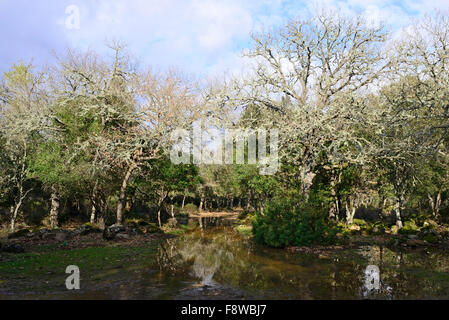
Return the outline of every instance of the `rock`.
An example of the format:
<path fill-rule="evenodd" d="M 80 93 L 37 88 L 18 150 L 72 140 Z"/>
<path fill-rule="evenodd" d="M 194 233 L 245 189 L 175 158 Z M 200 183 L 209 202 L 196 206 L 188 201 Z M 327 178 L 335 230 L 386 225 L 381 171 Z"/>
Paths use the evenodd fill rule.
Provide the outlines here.
<path fill-rule="evenodd" d="M 167 222 L 167 226 L 170 228 L 176 228 L 178 225 L 178 221 L 174 218 L 170 218 Z"/>
<path fill-rule="evenodd" d="M 147 226 L 149 223 L 146 221 L 142 219 L 130 219 L 129 221 L 128 219 L 126 223 L 127 227 L 134 228 Z"/>
<path fill-rule="evenodd" d="M 44 235 L 52 232 L 51 231 L 51 230 L 44 228 L 42 229 L 40 229 L 37 233 L 38 236 L 43 239 Z"/>
<path fill-rule="evenodd" d="M 178 223 L 183 225 L 187 225 L 189 221 L 189 217 L 179 216 L 180 217 L 176 217 L 176 219 Z"/>
<path fill-rule="evenodd" d="M 12 233 L 8 235 L 8 239 L 13 239 L 27 236 L 30 232 L 28 229 L 24 229 L 20 230 L 16 232 Z"/>
<path fill-rule="evenodd" d="M 139 228 L 126 228 L 128 234 L 131 235 L 141 235 L 145 233 Z"/>
<path fill-rule="evenodd" d="M 85 224 L 75 230 L 74 233 L 83 236 L 94 233 L 99 233 L 103 232 L 99 228 L 95 227 L 90 224 Z"/>
<path fill-rule="evenodd" d="M 157 233 L 161 232 L 160 228 L 155 224 L 150 224 L 148 225 L 143 229 L 144 233 Z"/>
<path fill-rule="evenodd" d="M 353 219 L 353 224 L 361 226 L 363 225 L 367 225 L 367 222 L 365 220 L 361 219 L 355 219 L 357 218 Z"/>
<path fill-rule="evenodd" d="M 410 220 L 405 222 L 402 228 L 398 230 L 399 233 L 404 235 L 417 234 L 420 230 L 416 224 L 414 220 Z"/>
<path fill-rule="evenodd" d="M 418 236 L 416 235 L 408 235 L 408 239 L 409 239 L 413 240 L 418 238 Z"/>
<path fill-rule="evenodd" d="M 355 230 L 360 231 L 360 226 L 355 224 L 350 225 L 348 228 L 350 231 L 354 231 Z"/>
<path fill-rule="evenodd" d="M 25 252 L 25 250 L 23 246 L 17 243 L 6 243 L 2 246 L 2 250 L 3 252 L 12 253 L 21 253 Z"/>
<path fill-rule="evenodd" d="M 410 240 L 406 243 L 410 246 L 415 247 L 421 246 L 425 246 L 428 244 L 425 241 L 416 239 L 412 239 L 414 240 Z"/>
<path fill-rule="evenodd" d="M 374 235 L 383 235 L 385 232 L 385 228 L 381 227 L 378 227 L 376 226 L 372 228 L 371 233 Z"/>
<path fill-rule="evenodd" d="M 128 234 L 124 233 L 119 233 L 115 235 L 115 240 L 129 240 L 130 238 L 130 236 Z"/>
<path fill-rule="evenodd" d="M 438 243 L 441 239 L 437 232 L 436 231 L 432 230 L 430 230 L 435 232 L 423 232 L 419 234 L 419 239 L 422 240 L 426 241 L 429 243 L 434 244 Z"/>
<path fill-rule="evenodd" d="M 397 225 L 395 225 L 391 227 L 391 233 L 394 234 L 398 234 L 399 228 Z"/>
<path fill-rule="evenodd" d="M 31 232 L 27 234 L 26 233 L 26 238 L 30 239 L 34 238 L 39 237 L 39 234 L 35 232 Z"/>
<path fill-rule="evenodd" d="M 68 238 L 68 234 L 64 232 L 58 232 L 57 234 L 56 232 L 55 239 L 58 241 L 64 241 Z"/>
<path fill-rule="evenodd" d="M 41 239 L 46 240 L 55 240 L 56 238 L 56 233 L 50 232 L 52 233 L 46 233 L 42 234 Z"/>
<path fill-rule="evenodd" d="M 103 238 L 107 240 L 113 240 L 118 233 L 124 232 L 126 231 L 124 227 L 121 225 L 116 224 L 105 228 L 103 232 Z"/>

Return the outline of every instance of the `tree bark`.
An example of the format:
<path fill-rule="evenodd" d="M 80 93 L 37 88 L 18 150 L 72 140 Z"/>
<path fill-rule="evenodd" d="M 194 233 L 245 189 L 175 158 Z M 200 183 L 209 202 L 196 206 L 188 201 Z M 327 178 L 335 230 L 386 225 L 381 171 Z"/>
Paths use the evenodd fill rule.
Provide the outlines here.
<path fill-rule="evenodd" d="M 134 164 L 131 164 L 122 182 L 122 184 L 120 190 L 119 200 L 117 205 L 116 222 L 117 224 L 121 225 L 123 222 L 123 210 L 125 206 L 126 197 L 126 193 L 128 185 L 129 180 L 133 171 L 137 168 L 137 163 L 132 163 Z"/>
<path fill-rule="evenodd" d="M 439 191 L 437 197 L 435 207 L 435 217 L 439 217 L 439 213 L 442 200 L 441 197 L 441 191 Z"/>
<path fill-rule="evenodd" d="M 199 208 L 199 213 L 201 213 L 203 209 L 204 200 L 204 196 L 201 196 L 201 198 Z"/>
<path fill-rule="evenodd" d="M 15 231 L 16 216 L 15 212 L 16 212 L 15 206 L 11 206 L 10 209 L 11 221 L 11 225 L 10 229 L 11 233 L 14 233 Z"/>
<path fill-rule="evenodd" d="M 397 197 L 395 206 L 396 220 L 396 224 L 400 230 L 403 226 L 401 216 L 402 202 L 400 198 L 398 197 Z"/>
<path fill-rule="evenodd" d="M 91 224 L 95 223 L 96 215 L 96 209 L 94 204 L 93 204 L 91 209 L 90 222 Z"/>
<path fill-rule="evenodd" d="M 184 194 L 182 202 L 182 209 L 184 209 L 185 205 L 186 196 Z"/>
<path fill-rule="evenodd" d="M 432 211 L 432 215 L 435 217 L 438 217 L 441 203 L 441 191 L 439 191 L 435 200 L 429 193 L 428 195 L 429 203 Z"/>
<path fill-rule="evenodd" d="M 349 200 L 349 206 L 347 201 L 346 206 L 346 223 L 349 225 L 353 223 L 354 215 L 355 217 L 356 208 L 354 205 L 354 201 L 351 196 L 351 198 Z"/>
<path fill-rule="evenodd" d="M 55 192 L 54 191 L 51 195 L 51 201 L 50 220 L 50 226 L 52 229 L 56 229 L 58 226 L 58 220 L 60 204 L 60 200 L 58 194 Z"/>

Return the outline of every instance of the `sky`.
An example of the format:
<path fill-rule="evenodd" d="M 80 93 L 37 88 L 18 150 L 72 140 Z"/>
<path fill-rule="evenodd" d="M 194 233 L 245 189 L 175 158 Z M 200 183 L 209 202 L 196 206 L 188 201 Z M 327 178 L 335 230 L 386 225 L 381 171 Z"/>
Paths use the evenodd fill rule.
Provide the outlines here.
<path fill-rule="evenodd" d="M 288 18 L 305 16 L 316 7 L 335 8 L 347 14 L 362 14 L 373 23 L 384 22 L 395 31 L 410 24 L 413 18 L 420 17 L 436 9 L 449 10 L 449 0 L 405 0 L 399 1 L 377 0 L 323 0 L 319 2 L 296 0 L 39 0 L 0 0 L 0 73 L 7 71 L 13 63 L 20 61 L 29 62 L 39 65 L 53 62 L 55 54 L 62 54 L 66 48 L 70 47 L 84 50 L 91 49 L 104 54 L 108 54 L 106 43 L 115 40 L 119 40 L 127 44 L 129 50 L 143 64 L 162 68 L 176 67 L 198 75 L 219 75 L 225 72 L 232 72 L 242 68 L 244 61 L 241 57 L 241 50 L 250 46 L 250 33 L 283 25 Z"/>

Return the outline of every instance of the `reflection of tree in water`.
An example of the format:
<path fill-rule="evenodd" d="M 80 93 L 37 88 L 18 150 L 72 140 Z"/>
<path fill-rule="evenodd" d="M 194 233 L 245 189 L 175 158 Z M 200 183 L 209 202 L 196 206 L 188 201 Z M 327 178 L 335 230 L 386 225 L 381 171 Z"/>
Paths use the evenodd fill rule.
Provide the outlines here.
<path fill-rule="evenodd" d="M 281 250 L 256 249 L 248 242 L 230 232 L 210 232 L 206 230 L 203 234 L 199 232 L 190 234 L 183 237 L 169 240 L 159 249 L 159 261 L 162 272 L 183 275 L 188 273 L 200 280 L 203 285 L 210 285 L 215 282 L 244 290 L 263 298 L 323 299 L 380 298 L 393 299 L 402 298 L 449 297 L 449 259 L 444 252 L 436 253 L 414 252 L 405 253 L 375 246 L 371 246 L 357 250 L 347 250 L 332 253 L 329 258 L 321 259 L 314 255 L 294 255 Z M 373 290 L 366 287 L 366 268 L 369 264 L 379 266 L 380 276 L 380 288 Z"/>
<path fill-rule="evenodd" d="M 361 292 L 363 297 L 377 297 L 389 299 L 408 298 L 413 298 L 448 297 L 449 293 L 449 260 L 446 253 L 440 252 L 430 252 L 426 250 L 418 251 L 398 251 L 373 246 L 367 248 L 364 254 L 368 259 L 368 264 L 373 264 L 378 266 L 380 271 L 380 290 L 366 290 Z"/>
<path fill-rule="evenodd" d="M 206 285 L 212 285 L 214 276 L 217 272 L 222 276 L 234 272 L 235 269 L 247 267 L 246 262 L 238 257 L 235 256 L 235 252 L 243 253 L 244 248 L 230 248 L 235 243 L 228 234 L 221 233 L 212 236 L 212 238 L 198 238 L 196 234 L 188 235 L 182 238 L 168 240 L 165 244 L 160 246 L 158 258 L 161 269 L 170 271 L 175 273 L 179 272 L 183 273 L 189 270 L 195 278 L 201 279 L 201 284 Z"/>

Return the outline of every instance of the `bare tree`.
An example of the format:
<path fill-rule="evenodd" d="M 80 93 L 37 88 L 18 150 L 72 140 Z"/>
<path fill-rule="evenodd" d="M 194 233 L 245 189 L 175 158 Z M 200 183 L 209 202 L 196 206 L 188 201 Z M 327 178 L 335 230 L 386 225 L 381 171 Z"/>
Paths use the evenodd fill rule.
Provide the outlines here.
<path fill-rule="evenodd" d="M 315 176 L 315 168 L 323 154 L 327 154 L 329 167 L 332 171 L 347 162 L 362 163 L 370 158 L 370 151 L 373 146 L 359 133 L 363 128 L 381 125 L 378 118 L 381 112 L 365 101 L 364 95 L 375 89 L 378 82 L 388 69 L 389 61 L 383 50 L 388 35 L 382 27 L 369 27 L 362 17 L 348 18 L 337 12 L 328 12 L 324 11 L 308 20 L 291 20 L 285 28 L 253 36 L 254 47 L 245 54 L 254 61 L 254 74 L 235 87 L 237 93 L 234 102 L 240 105 L 256 105 L 261 107 L 265 122 L 258 125 L 276 127 L 280 128 L 280 151 L 285 161 L 299 165 L 304 193 L 307 197 Z"/>

